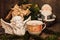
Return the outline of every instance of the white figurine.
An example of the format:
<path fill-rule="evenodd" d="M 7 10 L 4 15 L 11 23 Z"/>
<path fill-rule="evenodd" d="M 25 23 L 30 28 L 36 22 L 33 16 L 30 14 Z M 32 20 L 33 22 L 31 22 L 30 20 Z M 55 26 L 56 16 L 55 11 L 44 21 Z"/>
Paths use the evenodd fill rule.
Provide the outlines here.
<path fill-rule="evenodd" d="M 49 18 L 50 20 L 50 16 L 57 18 L 56 17 L 56 16 L 52 14 L 52 7 L 48 4 L 44 4 L 41 9 L 40 11 L 41 13 L 45 18 L 44 19 L 45 21 L 49 20 L 50 22 Z M 53 21 L 52 19 L 51 21 Z"/>
<path fill-rule="evenodd" d="M 11 23 L 9 23 L 5 22 L 2 18 L 1 20 L 2 28 L 6 29 L 5 30 L 5 33 L 11 34 L 20 35 L 20 36 L 25 34 L 26 30 L 25 27 L 25 23 L 31 19 L 31 18 L 30 16 L 27 20 L 23 21 L 22 17 L 18 16 L 16 16 L 12 18 Z"/>
<path fill-rule="evenodd" d="M 5 33 L 12 34 L 20 35 L 24 35 L 26 31 L 25 27 L 25 23 L 30 20 L 31 20 L 31 16 L 26 20 L 24 22 L 24 16 L 29 15 L 30 14 L 30 10 L 28 9 L 25 10 L 21 8 L 19 8 L 19 6 L 17 4 L 13 7 L 15 8 L 12 8 L 13 11 L 9 13 L 10 14 L 6 17 L 9 18 L 9 17 L 12 13 L 12 18 L 10 23 L 5 22 L 2 18 L 1 20 L 1 24 L 4 29 L 5 29 Z"/>

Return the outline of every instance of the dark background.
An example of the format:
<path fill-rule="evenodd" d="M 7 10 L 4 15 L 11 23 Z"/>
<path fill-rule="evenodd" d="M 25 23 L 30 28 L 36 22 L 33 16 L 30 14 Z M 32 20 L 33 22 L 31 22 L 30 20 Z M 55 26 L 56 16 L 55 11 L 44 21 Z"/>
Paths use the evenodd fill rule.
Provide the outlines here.
<path fill-rule="evenodd" d="M 36 3 L 39 5 L 40 9 L 43 4 L 47 3 L 51 5 L 53 9 L 53 13 L 57 16 L 57 22 L 60 22 L 60 0 L 29 0 L 29 3 L 33 3 L 31 2 Z M 17 3 L 18 4 L 22 4 L 23 0 L 0 0 L 0 18 L 5 18 L 11 8 Z"/>

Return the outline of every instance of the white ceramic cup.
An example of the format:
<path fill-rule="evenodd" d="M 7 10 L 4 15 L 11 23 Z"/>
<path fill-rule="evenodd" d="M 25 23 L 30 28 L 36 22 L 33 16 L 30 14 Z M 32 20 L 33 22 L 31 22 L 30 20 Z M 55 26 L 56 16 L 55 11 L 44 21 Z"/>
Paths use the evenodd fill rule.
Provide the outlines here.
<path fill-rule="evenodd" d="M 33 20 L 32 21 L 28 21 L 26 24 L 27 28 L 26 26 L 28 32 L 31 34 L 38 35 L 42 32 L 42 29 L 43 31 L 46 27 L 46 24 L 41 21 Z M 43 26 L 44 24 L 44 28 Z"/>

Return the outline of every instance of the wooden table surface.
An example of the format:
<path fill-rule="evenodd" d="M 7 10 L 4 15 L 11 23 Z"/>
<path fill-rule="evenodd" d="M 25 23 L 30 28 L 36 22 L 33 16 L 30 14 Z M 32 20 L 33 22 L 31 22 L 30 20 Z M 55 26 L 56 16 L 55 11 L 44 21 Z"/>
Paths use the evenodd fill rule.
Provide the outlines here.
<path fill-rule="evenodd" d="M 59 35 L 60 32 L 60 23 L 57 23 L 55 24 L 50 27 L 48 27 L 44 30 L 42 32 L 39 36 L 44 39 L 47 37 L 58 33 L 58 37 L 59 36 L 58 39 L 60 40 L 60 33 Z M 11 35 L 7 34 L 4 33 L 4 29 L 0 26 L 0 39 L 4 39 L 5 38 L 10 39 L 10 38 L 12 39 L 16 39 L 15 36 L 16 38 L 16 36 Z M 28 36 L 23 36 L 28 38 L 25 38 L 27 40 L 27 39 L 32 40 L 38 40 L 38 39 L 40 40 L 39 37 L 38 37 L 32 38 L 34 37 L 28 34 L 26 35 Z M 22 39 L 23 37 L 20 38 L 18 35 L 17 38 L 18 39 L 16 40 Z M 35 38 L 39 38 L 37 39 Z"/>

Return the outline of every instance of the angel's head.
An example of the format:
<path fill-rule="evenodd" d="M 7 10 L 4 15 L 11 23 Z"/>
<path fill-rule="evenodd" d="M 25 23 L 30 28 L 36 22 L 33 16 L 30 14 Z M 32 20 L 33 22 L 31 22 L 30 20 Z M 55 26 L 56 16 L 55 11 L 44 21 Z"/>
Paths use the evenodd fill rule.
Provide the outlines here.
<path fill-rule="evenodd" d="M 17 24 L 21 22 L 23 22 L 24 19 L 23 18 L 19 16 L 16 16 L 11 19 L 11 23 L 14 24 L 14 23 Z"/>

